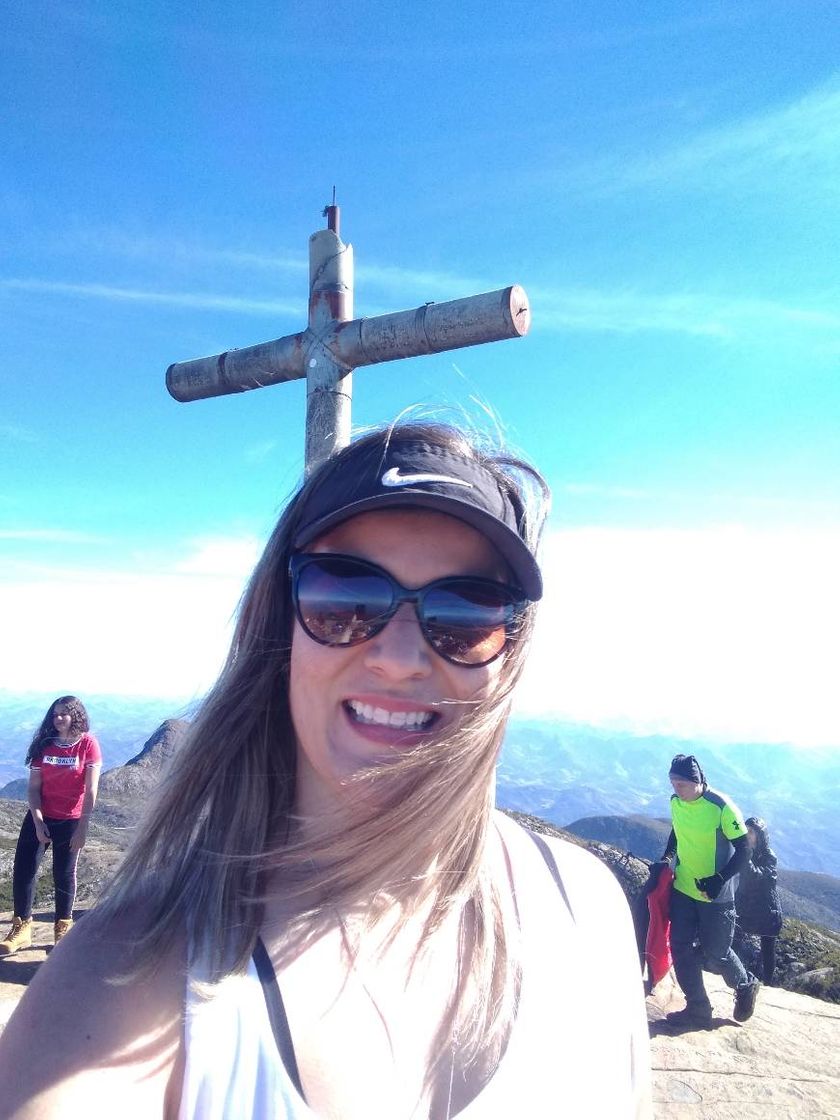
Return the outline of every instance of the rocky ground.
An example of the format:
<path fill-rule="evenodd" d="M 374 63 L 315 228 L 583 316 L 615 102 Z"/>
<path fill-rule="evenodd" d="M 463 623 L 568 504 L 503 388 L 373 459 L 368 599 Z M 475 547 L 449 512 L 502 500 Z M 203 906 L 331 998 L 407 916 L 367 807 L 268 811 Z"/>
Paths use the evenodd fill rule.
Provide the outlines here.
<path fill-rule="evenodd" d="M 0 1031 L 4 1028 L 11 1014 L 29 982 L 46 959 L 53 942 L 53 912 L 49 911 L 38 911 L 33 914 L 35 928 L 32 948 L 18 953 L 13 956 L 0 958 Z M 12 918 L 11 912 L 0 915 L 0 937 L 4 937 Z M 77 914 L 82 911 L 77 907 Z"/>
<path fill-rule="evenodd" d="M 647 1001 L 652 1053 L 654 1115 L 659 1120 L 802 1120 L 840 1117 L 840 1006 L 778 988 L 761 988 L 754 1016 L 743 1025 L 731 1019 L 733 996 L 720 977 L 704 974 L 715 1016 L 712 1030 L 676 1032 L 663 1020 L 666 1013 L 685 1005 L 671 973 L 662 980 Z"/>
<path fill-rule="evenodd" d="M 99 895 L 105 882 L 121 860 L 134 824 L 120 818 L 117 810 L 110 811 L 103 805 L 98 809 L 90 824 L 87 842 L 79 861 L 77 903 L 82 906 L 91 904 Z M 0 910 L 12 908 L 11 880 L 15 846 L 26 806 L 19 802 L 0 799 Z M 46 906 L 52 903 L 54 897 L 51 870 L 51 855 L 47 853 L 39 873 L 36 906 Z"/>

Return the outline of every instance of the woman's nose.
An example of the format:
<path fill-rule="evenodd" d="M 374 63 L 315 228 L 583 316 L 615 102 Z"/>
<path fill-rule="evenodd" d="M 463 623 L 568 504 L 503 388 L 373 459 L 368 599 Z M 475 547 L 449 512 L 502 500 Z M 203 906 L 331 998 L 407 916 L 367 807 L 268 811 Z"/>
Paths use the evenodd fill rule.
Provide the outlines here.
<path fill-rule="evenodd" d="M 413 606 L 404 603 L 382 631 L 364 645 L 365 664 L 374 671 L 397 679 L 428 676 L 432 669 L 432 652 L 423 635 Z"/>

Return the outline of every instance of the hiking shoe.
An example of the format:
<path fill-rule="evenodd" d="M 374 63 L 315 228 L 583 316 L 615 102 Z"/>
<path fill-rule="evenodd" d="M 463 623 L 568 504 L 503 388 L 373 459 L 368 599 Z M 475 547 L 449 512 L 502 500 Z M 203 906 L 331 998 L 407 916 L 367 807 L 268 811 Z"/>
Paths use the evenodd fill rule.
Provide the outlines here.
<path fill-rule="evenodd" d="M 666 1015 L 665 1019 L 668 1024 L 673 1026 L 700 1029 L 710 1028 L 713 1019 L 711 1006 L 695 1006 L 689 1005 L 679 1011 L 672 1012 Z"/>
<path fill-rule="evenodd" d="M 32 918 L 23 919 L 15 916 L 6 937 L 0 944 L 0 956 L 10 955 L 30 947 L 32 943 Z"/>
<path fill-rule="evenodd" d="M 752 1016 L 755 1008 L 758 991 L 761 985 L 759 979 L 753 979 L 752 981 L 740 986 L 736 990 L 733 1014 L 733 1018 L 738 1022 L 745 1022 Z"/>
<path fill-rule="evenodd" d="M 60 919 L 55 921 L 54 928 L 54 944 L 57 944 L 66 934 L 73 925 L 73 918 L 68 919 Z"/>

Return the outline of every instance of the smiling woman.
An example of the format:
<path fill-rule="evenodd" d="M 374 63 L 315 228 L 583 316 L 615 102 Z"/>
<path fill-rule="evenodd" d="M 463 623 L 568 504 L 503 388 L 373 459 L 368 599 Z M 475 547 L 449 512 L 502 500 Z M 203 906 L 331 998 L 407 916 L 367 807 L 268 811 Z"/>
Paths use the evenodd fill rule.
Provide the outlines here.
<path fill-rule="evenodd" d="M 542 578 L 534 555 L 547 497 L 542 478 L 522 461 L 486 449 L 443 426 L 414 423 L 363 436 L 324 466 L 292 497 L 244 594 L 229 658 L 116 880 L 101 903 L 40 972 L 0 1042 L 0 1076 L 17 1086 L 5 1114 L 20 1118 L 64 1115 L 202 1117 L 489 1118 L 507 1114 L 648 1116 L 647 1038 L 634 940 L 622 891 L 600 863 L 577 848 L 527 833 L 493 810 L 495 766 L 514 689 L 526 659 Z M 63 1045 L 33 1060 L 33 1043 L 48 1008 Z M 66 993 L 58 1023 L 51 995 L 59 984 Z"/>
<path fill-rule="evenodd" d="M 486 695 L 502 670 L 499 657 L 511 638 L 517 616 L 526 609 L 514 588 L 486 577 L 501 568 L 500 558 L 484 536 L 450 515 L 422 509 L 391 509 L 358 514 L 315 540 L 315 553 L 294 586 L 293 597 L 302 625 L 293 638 L 290 685 L 291 713 L 298 740 L 297 808 L 310 805 L 319 785 L 332 786 L 337 800 L 346 795 L 342 783 L 355 773 L 421 746 L 431 733 L 439 735 L 458 727 L 479 697 Z M 328 567 L 331 589 L 343 581 L 354 618 L 350 640 L 325 638 L 321 619 L 347 616 L 342 604 L 337 610 L 335 591 L 326 592 L 323 576 L 316 587 L 305 577 L 319 563 Z M 412 596 L 385 569 L 363 561 L 388 562 L 403 584 L 420 590 Z M 411 541 L 435 540 L 434 551 L 405 545 Z M 398 598 L 416 598 L 415 609 Z M 418 641 L 418 620 L 424 640 Z"/>

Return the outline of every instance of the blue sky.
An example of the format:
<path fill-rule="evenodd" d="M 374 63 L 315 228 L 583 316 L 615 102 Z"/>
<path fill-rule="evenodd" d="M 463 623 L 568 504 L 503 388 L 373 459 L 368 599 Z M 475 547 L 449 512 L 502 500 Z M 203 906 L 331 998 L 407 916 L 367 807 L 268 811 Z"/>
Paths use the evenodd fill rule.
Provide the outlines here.
<path fill-rule="evenodd" d="M 353 422 L 384 422 L 414 403 L 498 414 L 509 440 L 541 466 L 553 487 L 544 618 L 521 710 L 641 729 L 840 744 L 836 690 L 840 620 L 840 321 L 837 214 L 840 191 L 840 11 L 835 3 L 534 3 L 522 11 L 503 4 L 203 4 L 195 12 L 159 3 L 34 2 L 19 6 L 5 26 L 0 184 L 0 610 L 5 621 L 0 677 L 7 688 L 195 697 L 213 680 L 241 585 L 283 499 L 301 474 L 305 391 L 301 383 L 181 406 L 167 396 L 163 373 L 171 362 L 282 336 L 305 326 L 309 239 L 336 184 L 344 238 L 355 246 L 357 315 L 377 314 L 521 283 L 530 295 L 534 326 L 526 339 L 360 370 L 355 376 Z"/>

